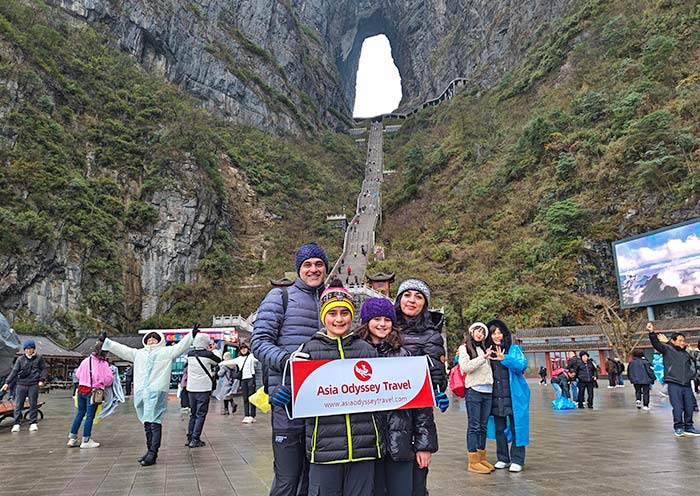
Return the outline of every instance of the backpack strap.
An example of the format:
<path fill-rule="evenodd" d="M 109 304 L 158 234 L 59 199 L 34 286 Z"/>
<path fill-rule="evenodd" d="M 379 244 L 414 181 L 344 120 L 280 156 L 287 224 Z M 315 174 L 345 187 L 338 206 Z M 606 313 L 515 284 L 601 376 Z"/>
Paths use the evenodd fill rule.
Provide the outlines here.
<path fill-rule="evenodd" d="M 241 365 L 240 370 L 241 368 L 241 374 L 242 376 L 243 369 L 250 355 L 250 350 L 249 352 L 246 356 L 242 364 Z"/>
<path fill-rule="evenodd" d="M 288 304 L 289 296 L 287 287 L 283 287 L 282 290 L 282 298 L 283 314 L 283 318 L 286 314 L 287 308 L 288 308 Z"/>
<path fill-rule="evenodd" d="M 204 365 L 199 356 L 195 356 L 196 360 L 199 364 L 201 368 L 205 373 L 207 377 L 211 380 L 212 386 L 212 388 L 215 388 L 216 384 L 216 380 L 214 376 L 210 373 L 206 366 Z"/>

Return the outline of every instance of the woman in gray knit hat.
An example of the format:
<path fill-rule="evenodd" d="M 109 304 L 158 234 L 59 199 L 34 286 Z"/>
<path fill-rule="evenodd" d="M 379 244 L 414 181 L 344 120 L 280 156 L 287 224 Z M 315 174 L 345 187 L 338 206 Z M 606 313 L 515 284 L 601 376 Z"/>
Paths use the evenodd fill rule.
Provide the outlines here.
<path fill-rule="evenodd" d="M 413 278 L 405 280 L 399 285 L 395 306 L 398 326 L 401 332 L 406 350 L 413 356 L 429 356 L 429 363 L 430 373 L 439 408 L 444 412 L 449 405 L 449 401 L 445 393 L 447 385 L 447 376 L 445 366 L 445 347 L 441 332 L 444 322 L 444 315 L 438 312 L 429 311 L 430 290 L 427 284 L 421 280 Z M 413 479 L 413 496 L 423 496 L 427 494 L 427 483 L 428 467 L 420 468 L 418 464 L 414 464 Z"/>

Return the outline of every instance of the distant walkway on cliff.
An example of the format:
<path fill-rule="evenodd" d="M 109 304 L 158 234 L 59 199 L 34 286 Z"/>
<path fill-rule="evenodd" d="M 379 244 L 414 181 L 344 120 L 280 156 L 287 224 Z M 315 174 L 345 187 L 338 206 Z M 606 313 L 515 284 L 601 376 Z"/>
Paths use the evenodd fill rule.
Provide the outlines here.
<path fill-rule="evenodd" d="M 451 81 L 443 91 L 437 97 L 425 101 L 406 112 L 397 112 L 382 114 L 371 117 L 357 117 L 352 120 L 359 124 L 367 121 L 376 122 L 381 122 L 385 119 L 389 119 L 404 120 L 423 109 L 439 105 L 443 102 L 451 99 L 456 93 L 459 88 L 466 87 L 469 82 L 467 78 L 456 78 Z M 364 132 L 364 128 L 354 128 L 349 130 L 349 134 L 357 134 L 361 131 Z"/>
<path fill-rule="evenodd" d="M 383 125 L 379 122 L 373 122 L 370 127 L 367 145 L 367 156 L 365 170 L 365 178 L 362 184 L 362 189 L 358 197 L 356 211 L 346 231 L 343 252 L 331 271 L 331 277 L 338 277 L 348 286 L 363 286 L 370 254 L 374 252 L 375 236 L 375 230 L 381 215 L 381 196 L 380 189 L 383 177 Z"/>

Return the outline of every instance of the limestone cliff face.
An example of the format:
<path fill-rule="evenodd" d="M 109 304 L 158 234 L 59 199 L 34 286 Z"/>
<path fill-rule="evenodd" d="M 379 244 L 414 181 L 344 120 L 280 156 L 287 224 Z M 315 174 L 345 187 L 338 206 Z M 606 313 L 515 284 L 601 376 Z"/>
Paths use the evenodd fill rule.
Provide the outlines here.
<path fill-rule="evenodd" d="M 391 43 L 393 57 L 402 79 L 403 98 L 400 107 L 405 109 L 438 95 L 454 78 L 468 78 L 478 87 L 489 87 L 495 85 L 505 72 L 515 67 L 539 34 L 546 32 L 549 24 L 561 16 L 573 2 L 569 0 L 452 0 L 393 0 L 337 1 L 301 0 L 296 4 L 301 16 L 316 27 L 322 34 L 337 64 L 346 101 L 354 103 L 356 75 L 362 43 L 365 38 L 384 33 Z"/>
<path fill-rule="evenodd" d="M 122 314 L 112 314 L 105 322 L 119 328 L 148 318 L 156 312 L 163 293 L 174 284 L 192 282 L 196 278 L 195 267 L 210 247 L 216 230 L 232 228 L 226 207 L 216 203 L 210 196 L 191 191 L 172 188 L 154 193 L 150 203 L 157 211 L 157 219 L 146 230 L 114 232 L 114 240 L 119 246 L 119 273 L 113 275 L 122 289 Z M 109 286 L 92 276 L 88 268 L 93 253 L 78 244 L 62 240 L 47 245 L 37 244 L 31 248 L 31 256 L 16 257 L 11 254 L 0 254 L 0 295 L 4 296 L 0 309 L 12 316 L 16 308 L 24 308 L 41 321 L 51 321 L 58 316 L 72 312 L 91 312 L 90 293 Z M 186 182 L 197 181 L 199 173 L 193 164 L 181 164 L 183 176 L 189 178 Z"/>
<path fill-rule="evenodd" d="M 140 296 L 138 308 L 131 308 L 132 312 L 139 310 L 138 320 L 146 319 L 155 314 L 162 295 L 172 284 L 193 282 L 195 277 L 193 269 L 209 248 L 216 230 L 228 224 L 226 212 L 221 210 L 221 206 L 214 203 L 206 196 L 186 191 L 157 191 L 150 202 L 158 211 L 158 217 L 149 232 L 135 231 L 128 232 L 123 242 L 125 259 L 132 263 L 125 264 L 123 276 L 125 286 L 134 288 L 129 292 L 132 296 Z M 184 173 L 192 179 L 197 177 L 197 168 L 191 164 L 183 164 Z"/>
<path fill-rule="evenodd" d="M 346 127 L 354 101 L 356 73 L 363 39 L 383 32 L 389 38 L 403 84 L 403 109 L 436 95 L 454 78 L 467 77 L 478 86 L 491 86 L 520 61 L 533 36 L 565 11 L 572 0 L 158 0 L 46 0 L 47 4 L 70 14 L 79 25 L 85 21 L 111 32 L 117 45 L 134 56 L 144 67 L 188 91 L 209 110 L 235 122 L 250 125 L 275 134 L 296 134 L 328 127 Z M 158 215 L 146 230 L 123 229 L 113 235 L 120 252 L 113 287 L 122 291 L 123 315 L 115 315 L 110 324 L 134 323 L 154 315 L 164 292 L 175 284 L 191 282 L 196 276 L 194 268 L 210 248 L 216 230 L 239 230 L 247 215 L 196 189 L 202 173 L 189 163 L 177 163 L 181 182 L 143 199 Z M 41 320 L 72 311 L 90 313 L 89 293 L 104 289 L 88 268 L 95 254 L 70 241 L 59 239 L 29 246 L 24 254 L 0 253 L 0 308 L 10 313 L 24 307 Z M 10 98 L 5 106 L 0 105 L 0 119 L 24 98 L 16 80 L 0 81 Z M 247 183 L 230 171 L 228 188 L 248 188 Z M 252 191 L 237 196 L 255 200 Z M 261 224 L 262 218 L 248 218 L 251 224 Z"/>
<path fill-rule="evenodd" d="M 402 78 L 403 94 L 401 108 L 405 109 L 439 94 L 453 78 L 468 78 L 478 87 L 494 86 L 504 73 L 519 63 L 533 40 L 566 11 L 573 0 L 326 0 L 163 0 L 156 2 L 144 0 L 47 0 L 80 18 L 107 26 L 116 36 L 121 47 L 134 55 L 145 67 L 158 72 L 200 99 L 207 108 L 235 121 L 277 133 L 294 133 L 326 126 L 343 128 L 354 104 L 356 76 L 362 44 L 365 38 L 384 33 L 391 42 L 393 56 Z"/>
<path fill-rule="evenodd" d="M 113 254 L 98 253 L 95 247 L 78 241 L 69 241 L 66 236 L 47 236 L 42 240 L 27 236 L 23 238 L 22 250 L 0 250 L 0 311 L 13 319 L 17 310 L 27 311 L 39 321 L 50 323 L 63 316 L 73 313 L 97 317 L 104 323 L 123 329 L 153 315 L 161 302 L 162 294 L 174 284 L 192 282 L 196 276 L 195 267 L 210 248 L 216 231 L 225 230 L 243 233 L 246 216 L 259 212 L 256 198 L 243 175 L 224 171 L 227 190 L 234 194 L 239 206 L 235 207 L 202 186 L 208 182 L 208 175 L 186 156 L 173 158 L 173 176 L 164 186 L 142 195 L 142 186 L 134 177 L 92 166 L 95 157 L 91 155 L 85 157 L 85 179 L 103 177 L 118 180 L 118 196 L 127 203 L 139 199 L 152 210 L 152 219 L 145 225 L 129 226 L 120 221 L 109 235 L 116 248 Z M 52 96 L 54 89 L 50 84 L 34 87 L 21 78 L 21 72 L 7 71 L 0 78 L 0 142 L 14 146 L 18 139 L 9 119 L 3 121 L 3 116 L 22 115 L 23 102 L 36 99 L 36 93 Z M 29 61 L 9 43 L 0 38 L 0 58 L 12 61 L 16 67 L 29 67 Z M 18 185 L 17 197 L 27 199 L 37 185 L 28 180 Z M 0 147 L 0 167 L 11 168 L 2 152 L 4 148 Z M 95 270 L 96 259 L 101 263 L 113 263 L 102 270 Z M 4 210 L 3 197 L 0 201 L 0 213 L 7 215 L 10 210 Z M 106 303 L 111 308 L 96 315 Z"/>
<path fill-rule="evenodd" d="M 159 73 L 201 100 L 206 108 L 238 123 L 250 125 L 277 134 L 294 133 L 326 126 L 337 127 L 346 125 L 336 116 L 349 115 L 349 109 L 337 84 L 338 76 L 333 63 L 320 44 L 313 28 L 303 25 L 288 2 L 275 0 L 124 0 L 117 2 L 109 0 L 48 0 L 47 3 L 59 6 L 78 18 L 107 27 L 115 36 L 121 48 L 132 54 L 148 69 Z"/>

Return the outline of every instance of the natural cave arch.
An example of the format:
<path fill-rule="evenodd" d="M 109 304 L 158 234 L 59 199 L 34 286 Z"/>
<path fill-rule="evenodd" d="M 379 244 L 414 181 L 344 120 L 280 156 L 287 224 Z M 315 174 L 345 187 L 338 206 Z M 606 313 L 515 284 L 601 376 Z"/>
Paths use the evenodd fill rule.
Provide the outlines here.
<path fill-rule="evenodd" d="M 379 35 L 385 35 L 391 46 L 391 54 L 400 76 L 402 95 L 414 94 L 417 88 L 407 87 L 412 81 L 411 55 L 405 44 L 401 42 L 398 30 L 394 20 L 385 15 L 384 9 L 378 9 L 369 16 L 357 20 L 355 24 L 344 32 L 340 44 L 340 53 L 335 61 L 341 76 L 341 82 L 345 98 L 351 107 L 355 101 L 357 74 L 363 42 L 368 38 Z"/>
<path fill-rule="evenodd" d="M 356 93 L 352 108 L 354 118 L 364 118 L 392 112 L 398 107 L 402 97 L 400 76 L 397 68 L 391 56 L 391 46 L 385 35 L 381 34 L 376 36 L 364 39 L 358 70 L 356 74 Z"/>

